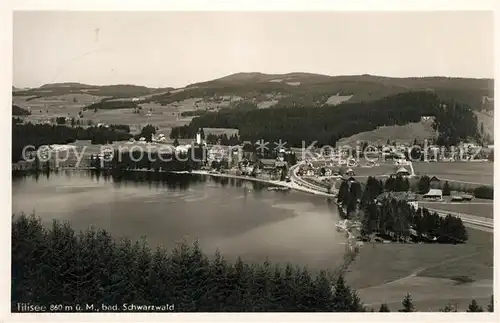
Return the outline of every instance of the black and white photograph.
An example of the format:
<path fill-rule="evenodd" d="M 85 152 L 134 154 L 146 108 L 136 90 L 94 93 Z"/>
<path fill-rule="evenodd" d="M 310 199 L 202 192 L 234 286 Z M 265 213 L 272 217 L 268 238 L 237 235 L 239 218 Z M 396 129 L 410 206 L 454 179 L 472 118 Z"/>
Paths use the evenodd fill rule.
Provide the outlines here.
<path fill-rule="evenodd" d="M 362 312 L 369 318 L 372 312 L 465 312 L 481 312 L 494 322 L 494 145 L 495 22 L 493 8 L 481 10 L 285 10 L 147 10 L 121 10 L 12 10 L 12 80 L 6 103 L 12 105 L 11 116 L 4 117 L 11 140 L 11 173 L 8 177 L 10 249 L 6 265 L 9 261 L 10 314 L 130 313 L 187 313 L 257 313 Z"/>

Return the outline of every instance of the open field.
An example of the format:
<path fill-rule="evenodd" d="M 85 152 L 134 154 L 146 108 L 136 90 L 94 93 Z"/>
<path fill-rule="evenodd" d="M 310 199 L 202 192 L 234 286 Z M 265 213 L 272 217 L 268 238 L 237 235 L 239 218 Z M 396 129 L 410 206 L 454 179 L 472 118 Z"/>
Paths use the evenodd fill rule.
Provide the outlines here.
<path fill-rule="evenodd" d="M 138 133 L 143 126 L 150 123 L 159 126 L 159 132 L 163 133 L 168 137 L 172 127 L 187 124 L 193 119 L 189 117 L 180 117 L 181 112 L 188 109 L 181 106 L 177 107 L 173 106 L 164 106 L 154 103 L 141 104 L 142 108 L 139 114 L 135 114 L 132 109 L 105 110 L 101 109 L 94 113 L 94 111 L 87 111 L 83 112 L 83 120 L 91 120 L 95 123 L 122 124 L 130 125 L 132 133 Z M 80 110 L 93 102 L 98 102 L 105 97 L 98 97 L 86 94 L 77 94 L 73 95 L 64 95 L 57 97 L 36 98 L 27 102 L 26 97 L 13 97 L 13 103 L 23 108 L 31 107 L 32 114 L 26 118 L 29 121 L 37 122 L 50 120 L 50 118 L 62 116 L 77 117 Z M 149 115 L 147 114 L 150 108 L 154 109 Z M 77 102 L 73 102 L 73 97 L 77 97 Z"/>
<path fill-rule="evenodd" d="M 493 185 L 493 168 L 494 164 L 491 162 L 433 162 L 429 163 L 423 162 L 414 162 L 413 165 L 416 174 L 426 174 L 432 176 L 436 176 L 442 180 L 450 180 L 484 184 L 487 185 Z"/>
<path fill-rule="evenodd" d="M 401 307 L 401 301 L 408 291 L 411 295 L 418 310 L 436 310 L 443 307 L 451 300 L 460 304 L 464 308 L 472 298 L 482 299 L 485 306 L 493 290 L 493 235 L 488 233 L 468 228 L 469 241 L 464 245 L 418 244 L 378 244 L 374 247 L 367 243 L 361 248 L 360 253 L 347 274 L 347 280 L 350 285 L 358 290 L 360 296 L 366 304 L 378 308 L 381 302 L 386 302 L 393 311 Z"/>
<path fill-rule="evenodd" d="M 194 98 L 163 105 L 156 103 L 143 103 L 139 105 L 142 109 L 138 114 L 134 113 L 133 109 L 98 109 L 97 112 L 91 111 L 87 111 L 83 112 L 83 121 L 90 120 L 95 123 L 120 124 L 126 124 L 130 126 L 132 133 L 138 133 L 142 127 L 148 124 L 152 124 L 159 127 L 158 133 L 163 133 L 168 137 L 172 127 L 184 125 L 189 123 L 193 117 L 182 117 L 181 113 L 186 111 L 201 110 L 220 107 L 227 107 L 231 101 L 237 101 L 242 98 L 237 97 L 224 97 L 221 103 L 206 102 L 201 98 Z M 63 116 L 77 118 L 79 112 L 83 107 L 99 101 L 105 98 L 86 94 L 68 94 L 55 97 L 47 97 L 37 98 L 27 101 L 33 96 L 13 96 L 13 103 L 23 108 L 31 108 L 32 114 L 25 119 L 34 122 L 41 122 L 50 120 L 51 118 Z M 219 134 L 224 132 L 230 135 L 238 131 L 234 129 L 224 129 L 218 130 L 216 129 L 211 132 Z"/>
<path fill-rule="evenodd" d="M 330 105 L 334 105 L 334 106 L 338 105 L 343 102 L 350 100 L 353 96 L 354 95 L 348 95 L 346 96 L 337 94 L 337 95 L 330 96 L 325 103 L 325 104 Z"/>
<path fill-rule="evenodd" d="M 362 141 L 367 142 L 373 145 L 385 145 L 388 139 L 395 142 L 404 143 L 412 143 L 414 139 L 423 140 L 431 137 L 435 137 L 436 133 L 429 124 L 418 122 L 416 123 L 411 123 L 401 126 L 396 125 L 392 126 L 383 126 L 371 131 L 362 132 L 349 137 L 343 138 L 339 140 L 339 145 L 348 145 L 355 146 L 357 141 Z"/>
<path fill-rule="evenodd" d="M 494 205 L 493 200 L 489 200 L 489 202 L 481 202 L 481 204 L 472 202 L 471 203 L 465 202 L 456 203 L 452 204 L 446 203 L 419 202 L 419 206 L 426 207 L 434 209 L 454 212 L 461 213 L 483 217 L 493 218 L 494 210 Z"/>

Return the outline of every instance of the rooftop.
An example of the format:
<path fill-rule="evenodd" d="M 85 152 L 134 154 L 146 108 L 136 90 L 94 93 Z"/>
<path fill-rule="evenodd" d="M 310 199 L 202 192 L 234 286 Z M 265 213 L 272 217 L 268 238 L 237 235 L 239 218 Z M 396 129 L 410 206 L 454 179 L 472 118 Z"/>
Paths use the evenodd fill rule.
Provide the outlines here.
<path fill-rule="evenodd" d="M 430 189 L 429 192 L 424 195 L 425 196 L 442 196 L 442 190 L 440 189 Z"/>
<path fill-rule="evenodd" d="M 407 201 L 416 201 L 417 197 L 415 193 L 411 192 L 385 192 L 381 194 L 377 197 L 378 202 L 379 201 L 385 199 L 393 199 Z"/>
<path fill-rule="evenodd" d="M 400 167 L 397 171 L 396 173 L 409 173 L 409 172 L 406 168 L 402 167 Z"/>

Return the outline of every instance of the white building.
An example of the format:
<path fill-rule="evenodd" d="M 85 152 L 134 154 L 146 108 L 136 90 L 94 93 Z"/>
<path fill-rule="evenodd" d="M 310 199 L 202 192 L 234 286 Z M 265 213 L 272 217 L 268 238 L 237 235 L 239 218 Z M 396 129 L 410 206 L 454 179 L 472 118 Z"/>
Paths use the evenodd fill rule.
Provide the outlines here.
<path fill-rule="evenodd" d="M 176 152 L 180 152 L 187 153 L 188 151 L 191 147 L 192 146 L 188 144 L 186 145 L 180 145 L 176 147 L 175 148 Z"/>

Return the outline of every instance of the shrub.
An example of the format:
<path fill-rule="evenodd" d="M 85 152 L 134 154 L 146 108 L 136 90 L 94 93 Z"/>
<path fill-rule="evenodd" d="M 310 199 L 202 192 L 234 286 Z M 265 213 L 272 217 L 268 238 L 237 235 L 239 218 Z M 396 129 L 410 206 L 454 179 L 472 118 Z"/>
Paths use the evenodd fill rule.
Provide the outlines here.
<path fill-rule="evenodd" d="M 492 199 L 494 198 L 494 194 L 493 187 L 489 186 L 480 186 L 474 189 L 474 196 L 477 198 L 488 199 Z"/>

